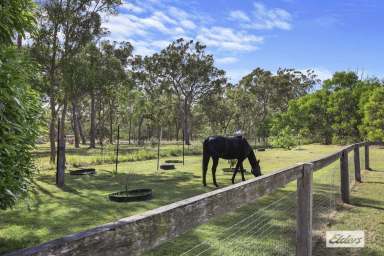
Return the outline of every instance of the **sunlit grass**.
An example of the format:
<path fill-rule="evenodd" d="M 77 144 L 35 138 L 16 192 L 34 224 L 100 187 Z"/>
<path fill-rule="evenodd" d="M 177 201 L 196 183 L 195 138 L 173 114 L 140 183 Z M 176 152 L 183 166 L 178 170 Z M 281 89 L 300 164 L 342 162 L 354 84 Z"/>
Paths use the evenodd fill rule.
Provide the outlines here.
<path fill-rule="evenodd" d="M 20 201 L 14 209 L 0 212 L 0 253 L 34 245 L 56 238 L 129 216 L 202 193 L 213 190 L 210 170 L 208 174 L 208 181 L 209 187 L 205 188 L 201 185 L 201 155 L 186 156 L 185 167 L 181 164 L 176 164 L 177 169 L 168 171 L 156 171 L 156 159 L 130 162 L 122 162 L 119 166 L 117 175 L 112 174 L 115 170 L 114 164 L 110 163 L 89 165 L 96 168 L 97 174 L 93 176 L 65 176 L 66 187 L 62 190 L 55 186 L 55 173 L 53 166 L 41 170 L 34 182 L 34 191 L 27 200 Z M 292 165 L 299 162 L 305 162 L 336 151 L 340 146 L 307 145 L 293 150 L 274 149 L 256 153 L 258 159 L 261 159 L 262 172 L 265 173 Z M 154 192 L 154 198 L 148 202 L 118 203 L 111 202 L 107 199 L 107 195 L 112 192 L 123 190 L 127 183 L 129 189 L 140 188 L 152 188 Z M 230 174 L 223 173 L 221 169 L 228 166 L 227 161 L 221 160 L 218 167 L 217 179 L 220 186 L 226 186 L 230 184 Z M 67 159 L 71 166 L 75 166 L 70 161 L 83 161 L 84 154 L 74 155 Z M 44 155 L 36 160 L 48 167 L 48 156 Z M 177 150 L 182 146 L 168 145 L 164 149 Z M 180 155 L 172 157 L 162 157 L 161 162 L 167 159 L 181 159 Z M 208 235 L 203 231 L 197 238 L 202 239 Z M 219 221 L 223 229 L 228 221 Z M 216 225 L 209 228 L 214 236 Z M 132 153 L 123 152 L 122 157 L 128 157 Z M 245 168 L 249 170 L 249 163 L 245 162 Z M 274 198 L 265 198 L 266 203 Z M 245 178 L 251 178 L 249 172 Z M 248 214 L 245 208 L 242 214 Z M 93 157 L 90 152 L 86 157 Z M 229 217 L 228 222 L 234 220 Z M 237 181 L 241 180 L 239 174 Z M 238 214 L 238 210 L 232 214 Z"/>

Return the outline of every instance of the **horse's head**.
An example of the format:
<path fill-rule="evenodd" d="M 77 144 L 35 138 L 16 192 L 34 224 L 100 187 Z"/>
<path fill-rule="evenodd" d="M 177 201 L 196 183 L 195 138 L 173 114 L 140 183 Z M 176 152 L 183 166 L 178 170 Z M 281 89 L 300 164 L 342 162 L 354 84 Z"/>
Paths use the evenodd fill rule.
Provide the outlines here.
<path fill-rule="evenodd" d="M 252 167 L 252 174 L 256 177 L 263 175 L 261 173 L 260 163 L 259 165 L 260 161 L 261 160 L 256 160 L 256 164 Z"/>

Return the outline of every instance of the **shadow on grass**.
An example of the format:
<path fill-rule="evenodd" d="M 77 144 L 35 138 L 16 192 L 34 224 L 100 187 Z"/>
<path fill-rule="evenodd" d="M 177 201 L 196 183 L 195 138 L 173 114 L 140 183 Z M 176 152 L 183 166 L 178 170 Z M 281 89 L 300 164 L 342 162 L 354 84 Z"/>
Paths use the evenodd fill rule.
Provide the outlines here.
<path fill-rule="evenodd" d="M 20 233 L 17 239 L 7 235 L 2 237 L 1 246 L 3 252 L 8 252 L 13 250 L 31 246 L 56 238 L 76 232 L 83 231 L 90 228 L 149 210 L 173 202 L 206 192 L 211 190 L 200 185 L 200 179 L 195 178 L 192 172 L 175 172 L 171 174 L 142 174 L 128 175 L 121 173 L 113 175 L 102 170 L 95 175 L 89 176 L 77 176 L 65 175 L 66 184 L 63 190 L 58 189 L 55 185 L 54 175 L 42 175 L 36 178 L 35 189 L 33 193 L 29 211 L 25 211 L 25 207 L 21 209 L 4 211 L 1 216 L 0 225 L 11 229 L 17 229 Z M 109 201 L 108 194 L 119 191 L 124 190 L 127 182 L 128 189 L 143 188 L 152 188 L 154 197 L 151 201 L 142 202 L 118 203 Z M 28 232 L 33 230 L 36 234 L 34 239 L 29 239 Z"/>

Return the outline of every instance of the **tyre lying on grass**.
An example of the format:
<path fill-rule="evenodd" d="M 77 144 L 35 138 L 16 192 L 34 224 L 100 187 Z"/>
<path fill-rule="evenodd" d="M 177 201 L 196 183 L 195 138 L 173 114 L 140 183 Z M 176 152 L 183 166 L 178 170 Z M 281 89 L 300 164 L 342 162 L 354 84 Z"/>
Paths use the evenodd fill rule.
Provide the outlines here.
<path fill-rule="evenodd" d="M 172 159 L 170 160 L 166 160 L 165 163 L 183 163 L 183 161 L 182 160 L 178 160 Z"/>
<path fill-rule="evenodd" d="M 175 165 L 174 164 L 166 163 L 161 165 L 160 164 L 160 169 L 165 170 L 170 170 L 175 169 Z"/>
<path fill-rule="evenodd" d="M 152 199 L 153 196 L 152 189 L 148 189 L 144 188 L 142 189 L 138 189 L 122 191 L 109 194 L 109 200 L 116 202 L 129 202 L 140 201 L 144 201 Z"/>
<path fill-rule="evenodd" d="M 84 169 L 79 169 L 70 171 L 70 175 L 92 175 L 96 174 L 96 170 L 93 168 L 88 168 Z"/>

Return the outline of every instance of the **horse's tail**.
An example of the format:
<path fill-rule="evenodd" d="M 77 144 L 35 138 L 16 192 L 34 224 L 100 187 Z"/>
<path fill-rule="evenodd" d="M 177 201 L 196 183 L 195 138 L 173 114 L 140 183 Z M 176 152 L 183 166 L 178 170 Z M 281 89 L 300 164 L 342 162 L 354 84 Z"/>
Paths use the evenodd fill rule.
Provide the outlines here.
<path fill-rule="evenodd" d="M 208 139 L 206 139 L 203 143 L 203 152 L 202 167 L 203 185 L 206 186 L 206 176 L 208 168 L 209 160 L 210 157 L 208 145 Z"/>

